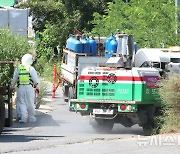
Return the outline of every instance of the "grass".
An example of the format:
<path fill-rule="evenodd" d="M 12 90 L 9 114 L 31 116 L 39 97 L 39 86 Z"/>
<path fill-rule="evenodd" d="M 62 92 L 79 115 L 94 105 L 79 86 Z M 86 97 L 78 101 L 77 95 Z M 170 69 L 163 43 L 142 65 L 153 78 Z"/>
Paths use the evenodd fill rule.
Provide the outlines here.
<path fill-rule="evenodd" d="M 165 79 L 160 83 L 160 87 L 159 91 L 160 97 L 164 104 L 165 105 L 163 113 L 163 116 L 160 117 L 161 121 L 163 121 L 161 131 L 160 129 L 160 133 L 178 132 L 180 132 L 180 76 L 178 75 L 173 75 L 175 76 L 171 76 L 169 79 Z"/>
<path fill-rule="evenodd" d="M 179 113 L 175 113 L 172 109 L 167 110 L 166 108 L 165 112 L 165 116 L 163 118 L 164 122 L 161 129 L 161 133 L 173 133 L 171 132 L 175 133 L 180 132 L 180 115 Z"/>

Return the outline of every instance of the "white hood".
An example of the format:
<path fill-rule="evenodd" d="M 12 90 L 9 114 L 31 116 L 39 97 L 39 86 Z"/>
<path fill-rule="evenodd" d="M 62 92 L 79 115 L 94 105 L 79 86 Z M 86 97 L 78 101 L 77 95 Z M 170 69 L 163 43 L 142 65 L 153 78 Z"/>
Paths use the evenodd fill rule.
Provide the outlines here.
<path fill-rule="evenodd" d="M 21 61 L 22 65 L 32 65 L 33 61 L 32 56 L 31 54 L 26 54 L 22 57 Z"/>
<path fill-rule="evenodd" d="M 139 49 L 136 54 L 135 57 L 135 64 L 138 68 L 139 67 L 146 61 L 151 62 L 164 62 L 169 63 L 170 61 L 170 57 L 168 53 L 167 52 L 163 52 L 161 49 L 155 48 L 141 48 L 143 49 Z"/>

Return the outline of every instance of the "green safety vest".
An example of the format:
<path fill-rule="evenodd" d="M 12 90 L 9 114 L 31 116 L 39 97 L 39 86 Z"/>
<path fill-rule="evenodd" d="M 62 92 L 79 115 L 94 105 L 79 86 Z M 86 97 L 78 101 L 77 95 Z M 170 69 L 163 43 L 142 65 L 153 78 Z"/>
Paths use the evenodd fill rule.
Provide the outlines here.
<path fill-rule="evenodd" d="M 19 65 L 21 66 L 18 66 L 18 74 L 19 72 L 18 77 L 18 85 L 28 85 L 32 83 L 30 78 L 31 78 L 30 74 L 30 70 L 27 70 L 23 65 Z"/>

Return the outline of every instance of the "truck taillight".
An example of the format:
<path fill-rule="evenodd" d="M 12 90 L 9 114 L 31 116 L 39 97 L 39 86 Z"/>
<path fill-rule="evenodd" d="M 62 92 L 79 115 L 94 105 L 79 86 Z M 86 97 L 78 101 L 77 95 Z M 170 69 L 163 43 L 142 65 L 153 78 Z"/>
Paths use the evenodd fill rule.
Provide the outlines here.
<path fill-rule="evenodd" d="M 127 108 L 128 111 L 132 111 L 132 109 L 133 109 L 131 105 L 128 105 Z"/>
<path fill-rule="evenodd" d="M 120 107 L 121 110 L 125 110 L 126 109 L 126 105 L 122 104 Z"/>
<path fill-rule="evenodd" d="M 81 109 L 85 109 L 86 108 L 86 104 L 81 104 L 80 107 L 81 105 Z"/>
<path fill-rule="evenodd" d="M 77 102 L 74 106 L 77 110 L 80 106 Z"/>

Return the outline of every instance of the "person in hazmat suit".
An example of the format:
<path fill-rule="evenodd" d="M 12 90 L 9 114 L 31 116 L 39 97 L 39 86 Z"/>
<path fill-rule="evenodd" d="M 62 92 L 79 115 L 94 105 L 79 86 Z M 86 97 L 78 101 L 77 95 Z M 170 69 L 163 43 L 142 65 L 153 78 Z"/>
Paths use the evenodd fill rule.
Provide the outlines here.
<path fill-rule="evenodd" d="M 31 66 L 33 62 L 32 55 L 30 54 L 26 54 L 22 57 L 21 62 L 21 63 L 15 70 L 13 76 L 12 83 L 11 81 L 12 90 L 14 90 L 16 85 L 17 85 L 17 91 L 16 89 L 17 95 L 16 107 L 17 113 L 17 117 L 20 123 L 32 122 L 36 122 L 35 111 L 35 103 L 34 105 L 35 99 L 35 92 L 39 93 L 39 81 L 37 73 L 34 67 L 32 66 Z"/>

